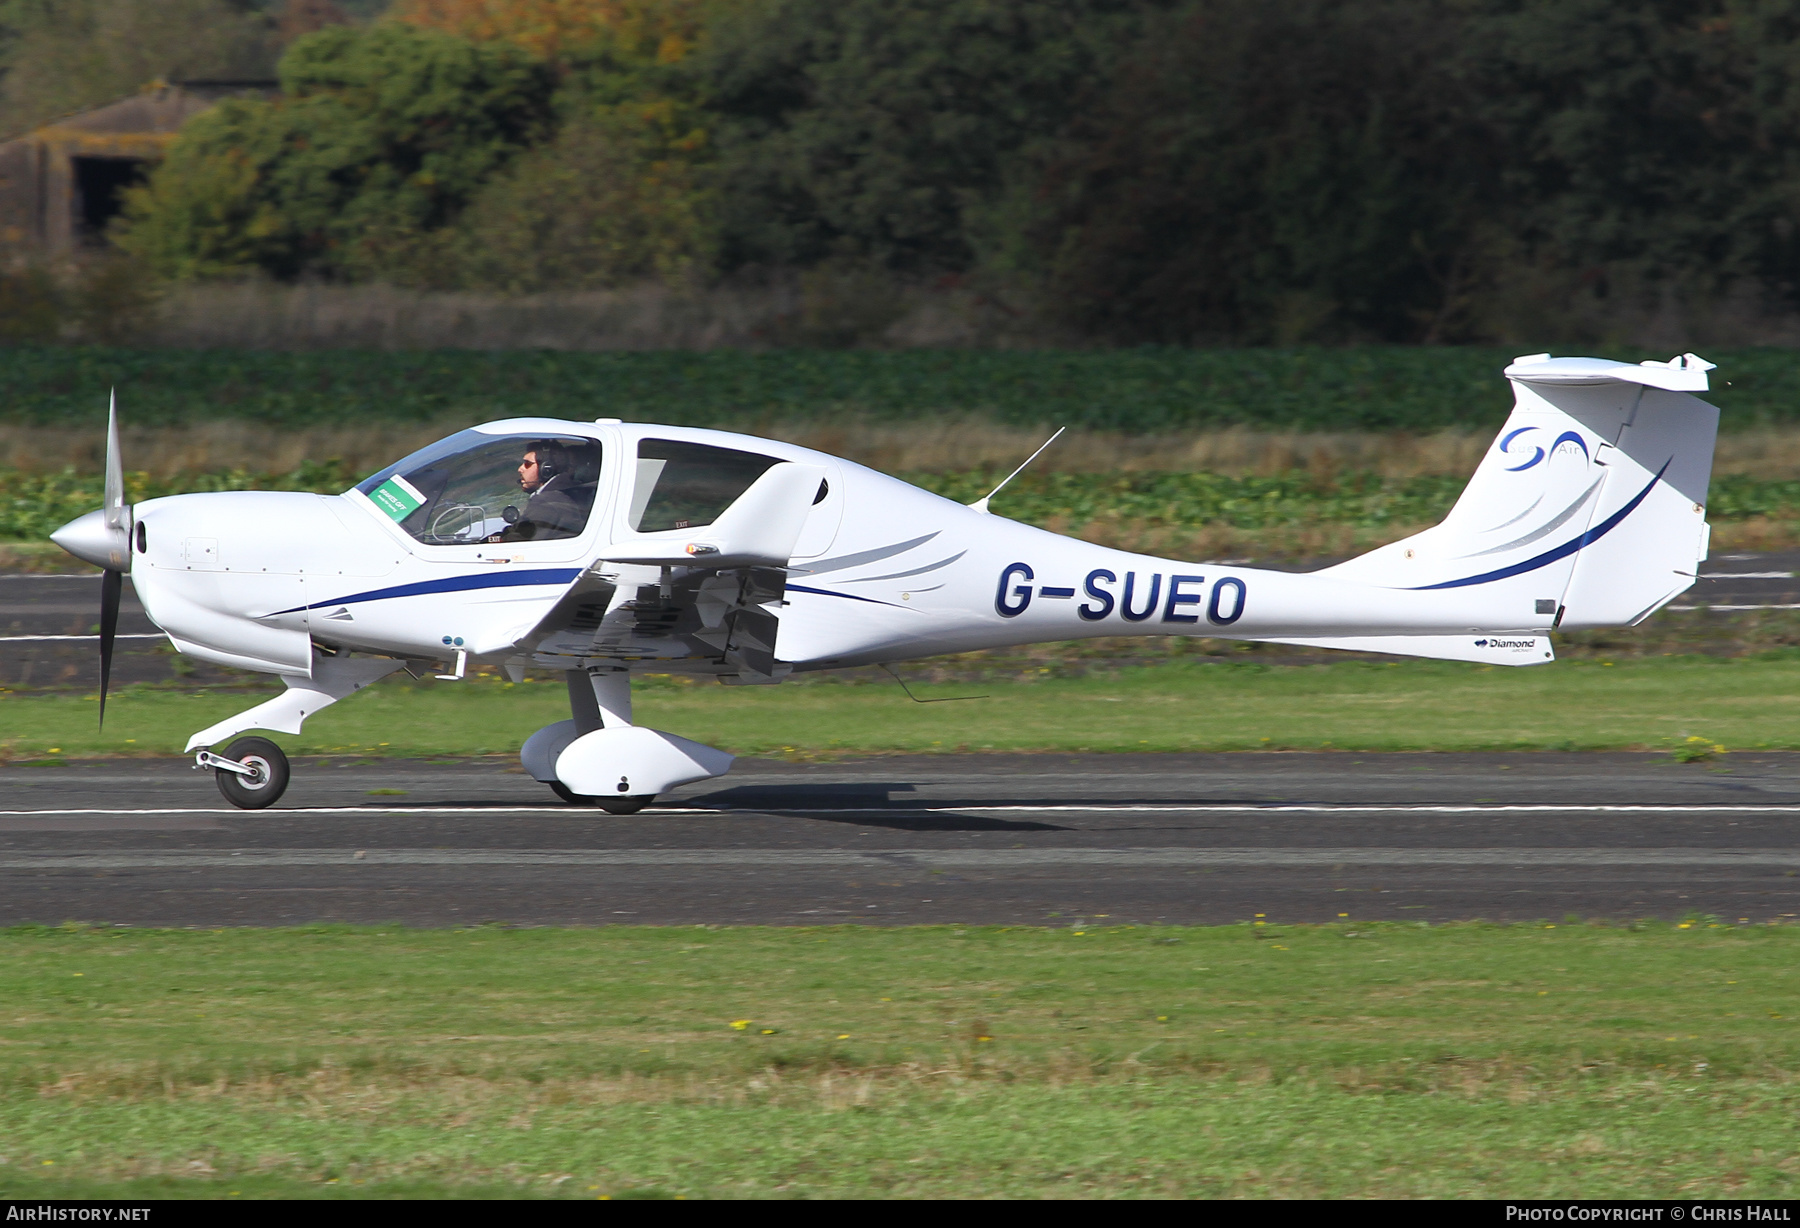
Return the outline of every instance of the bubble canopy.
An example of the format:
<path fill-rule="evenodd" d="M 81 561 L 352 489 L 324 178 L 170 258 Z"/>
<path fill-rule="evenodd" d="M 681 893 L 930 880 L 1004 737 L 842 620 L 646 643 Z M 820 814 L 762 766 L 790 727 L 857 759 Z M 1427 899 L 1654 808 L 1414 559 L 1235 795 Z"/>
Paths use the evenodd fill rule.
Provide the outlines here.
<path fill-rule="evenodd" d="M 413 538 L 425 545 L 467 545 L 472 543 L 564 539 L 578 536 L 585 529 L 594 504 L 602 453 L 598 440 L 574 436 L 534 434 L 497 435 L 471 428 L 436 442 L 373 474 L 354 487 Z"/>

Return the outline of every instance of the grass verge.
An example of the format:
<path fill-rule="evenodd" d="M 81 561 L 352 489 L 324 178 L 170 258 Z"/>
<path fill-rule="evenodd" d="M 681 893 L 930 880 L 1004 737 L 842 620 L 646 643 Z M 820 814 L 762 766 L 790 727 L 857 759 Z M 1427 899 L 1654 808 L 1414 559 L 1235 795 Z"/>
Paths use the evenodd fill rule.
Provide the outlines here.
<path fill-rule="evenodd" d="M 819 679 L 772 688 L 727 688 L 667 676 L 642 679 L 634 686 L 637 722 L 741 753 L 799 756 L 924 751 L 1203 751 L 1259 749 L 1485 750 L 1661 748 L 1699 735 L 1733 748 L 1800 749 L 1800 652 L 1730 658 L 1582 659 L 1525 669 L 1433 662 L 1348 661 L 1310 666 L 1185 659 L 1085 676 L 915 685 L 922 698 L 987 693 L 979 702 L 912 704 L 897 686 Z M 275 739 L 296 754 L 511 754 L 536 728 L 568 716 L 562 681 L 510 684 L 486 677 L 453 684 L 385 682 L 309 718 L 304 734 Z M 0 692 L 0 756 L 50 766 L 70 755 L 179 753 L 188 734 L 258 702 L 259 692 L 127 688 L 109 702 L 107 728 L 96 730 L 97 697 Z"/>
<path fill-rule="evenodd" d="M 0 1197 L 311 1195 L 776 1196 L 1793 1197 L 1800 1177 L 1793 1116 L 1800 1107 L 1800 929 L 1735 920 L 1627 927 L 1357 924 L 1314 927 L 1100 928 L 1086 918 L 1063 929 L 660 929 L 407 931 L 399 927 L 203 932 L 23 928 L 0 933 L 8 989 L 0 1026 Z"/>

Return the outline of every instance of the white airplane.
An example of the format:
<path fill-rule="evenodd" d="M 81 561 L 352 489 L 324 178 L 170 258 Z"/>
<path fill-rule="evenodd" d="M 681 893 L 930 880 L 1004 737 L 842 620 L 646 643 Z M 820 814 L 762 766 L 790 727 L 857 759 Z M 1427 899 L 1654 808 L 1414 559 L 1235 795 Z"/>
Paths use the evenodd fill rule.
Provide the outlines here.
<path fill-rule="evenodd" d="M 851 462 L 790 444 L 719 431 L 598 420 L 508 419 L 470 428 L 412 454 L 337 496 L 272 492 L 192 493 L 125 506 L 115 413 L 109 423 L 105 505 L 53 534 L 63 549 L 105 569 L 101 626 L 102 720 L 123 574 L 128 571 L 146 612 L 179 651 L 213 663 L 281 676 L 285 693 L 193 734 L 187 747 L 236 806 L 261 809 L 282 796 L 290 771 L 281 749 L 248 729 L 299 734 L 306 717 L 399 669 L 461 680 L 473 664 L 566 672 L 572 716 L 535 732 L 520 751 L 525 769 L 566 801 L 631 814 L 669 788 L 726 773 L 731 754 L 632 723 L 630 677 L 635 669 L 710 675 L 729 685 L 777 684 L 791 674 L 1035 642 L 1118 635 L 1193 635 L 1514 665 L 1551 661 L 1550 630 L 1636 624 L 1693 584 L 1710 535 L 1703 515 L 1719 411 L 1699 398 L 1712 365 L 1691 354 L 1641 365 L 1534 354 L 1507 366 L 1516 407 L 1444 523 L 1341 564 L 1305 575 L 1157 558 L 1057 535 L 943 498 Z"/>

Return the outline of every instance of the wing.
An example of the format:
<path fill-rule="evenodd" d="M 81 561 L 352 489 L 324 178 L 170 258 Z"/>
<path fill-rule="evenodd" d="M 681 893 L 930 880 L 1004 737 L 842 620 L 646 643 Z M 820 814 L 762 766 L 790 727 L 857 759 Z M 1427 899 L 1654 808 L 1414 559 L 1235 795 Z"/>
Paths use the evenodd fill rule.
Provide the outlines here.
<path fill-rule="evenodd" d="M 685 668 L 718 674 L 723 680 L 742 683 L 773 683 L 791 670 L 777 660 L 781 608 L 785 603 L 787 568 L 796 540 L 825 473 L 822 467 L 783 462 L 770 468 L 712 525 L 695 529 L 691 539 L 642 541 L 618 549 L 626 556 L 594 563 L 530 632 L 515 642 L 520 661 L 569 670 L 598 662 L 687 661 Z"/>
<path fill-rule="evenodd" d="M 700 568 L 670 569 L 666 578 L 657 567 L 609 564 L 606 572 L 589 571 L 518 645 L 518 662 L 566 670 L 602 662 L 687 662 L 687 667 L 743 683 L 774 682 L 790 671 L 777 661 L 781 606 L 785 604 L 786 570 L 768 567 L 722 569 Z"/>

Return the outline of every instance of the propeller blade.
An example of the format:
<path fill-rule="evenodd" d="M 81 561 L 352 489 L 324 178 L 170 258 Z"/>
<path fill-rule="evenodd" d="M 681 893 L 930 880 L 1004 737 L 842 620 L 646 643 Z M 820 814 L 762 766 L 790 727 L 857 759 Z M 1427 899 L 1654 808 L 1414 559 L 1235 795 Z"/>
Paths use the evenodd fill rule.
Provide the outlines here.
<path fill-rule="evenodd" d="M 103 727 L 121 599 L 123 575 L 119 572 L 109 569 L 103 572 L 102 583 L 100 629 L 100 726 Z"/>
<path fill-rule="evenodd" d="M 104 497 L 103 511 L 105 525 L 111 529 L 125 529 L 124 492 L 121 452 L 116 411 L 116 389 L 110 394 L 107 448 L 105 462 Z"/>

